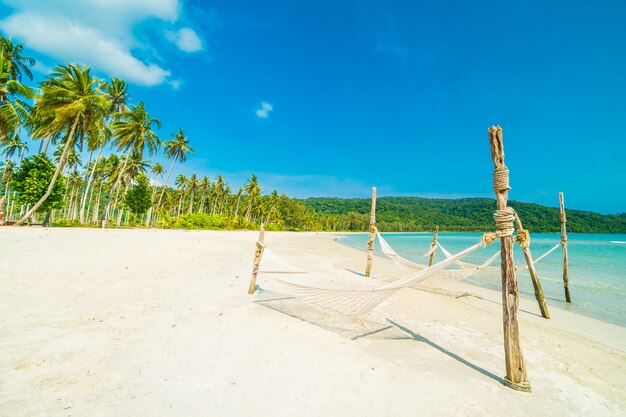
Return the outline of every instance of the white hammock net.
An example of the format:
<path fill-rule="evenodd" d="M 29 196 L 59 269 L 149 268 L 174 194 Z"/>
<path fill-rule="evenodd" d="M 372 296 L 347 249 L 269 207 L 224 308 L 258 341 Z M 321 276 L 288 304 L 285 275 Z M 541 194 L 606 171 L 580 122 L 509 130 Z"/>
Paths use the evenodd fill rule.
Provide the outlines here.
<path fill-rule="evenodd" d="M 430 285 L 439 285 L 451 282 L 463 280 L 473 275 L 476 275 L 487 269 L 497 258 L 500 252 L 499 251 L 482 264 L 479 265 L 458 261 L 454 263 L 460 267 L 460 269 L 441 270 L 433 274 L 423 283 Z M 383 254 L 389 258 L 399 266 L 410 269 L 423 270 L 429 267 L 412 261 L 398 255 L 382 236 L 380 233 L 376 233 L 378 238 Z M 453 257 L 451 253 L 442 248 L 447 259 Z M 424 256 L 430 256 L 439 244 L 436 245 Z M 497 279 L 500 277 L 500 268 L 491 268 L 498 271 Z"/>
<path fill-rule="evenodd" d="M 282 280 L 277 280 L 294 296 L 303 302 L 325 312 L 330 312 L 350 317 L 359 316 L 369 312 L 400 289 L 412 286 L 424 281 L 442 271 L 448 266 L 461 259 L 465 256 L 484 246 L 482 239 L 481 241 L 461 252 L 443 260 L 431 266 L 410 274 L 406 277 L 388 284 L 372 288 L 322 288 L 293 283 Z"/>

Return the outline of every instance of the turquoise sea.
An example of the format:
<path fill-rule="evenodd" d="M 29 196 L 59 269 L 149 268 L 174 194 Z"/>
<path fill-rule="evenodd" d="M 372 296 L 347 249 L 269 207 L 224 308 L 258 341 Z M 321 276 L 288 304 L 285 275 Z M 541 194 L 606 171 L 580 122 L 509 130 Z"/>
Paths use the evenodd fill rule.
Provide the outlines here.
<path fill-rule="evenodd" d="M 572 305 L 565 304 L 562 276 L 562 251 L 560 247 L 538 263 L 536 268 L 549 304 L 561 307 L 608 322 L 626 327 L 626 234 L 569 234 L 568 239 L 569 271 L 569 284 L 572 300 Z M 423 255 L 429 250 L 432 234 L 426 233 L 381 233 L 398 254 L 413 261 L 424 264 L 428 261 Z M 477 242 L 481 235 L 469 233 L 439 233 L 439 241 L 447 250 L 453 253 L 459 252 Z M 531 250 L 535 260 L 559 242 L 560 234 L 532 234 L 531 239 Z M 500 248 L 497 242 L 484 249 L 480 249 L 464 259 L 469 262 L 482 263 Z M 349 246 L 364 249 L 367 241 L 367 234 L 344 234 L 339 241 Z M 528 273 L 521 273 L 519 277 L 519 285 L 523 297 L 534 299 L 532 285 Z M 471 276 L 468 281 L 483 286 L 496 289 L 500 288 L 499 283 Z M 521 248 L 515 244 L 515 255 L 516 265 L 525 262 Z M 438 249 L 435 260 L 444 258 Z M 377 254 L 382 254 L 377 240 L 376 248 Z M 498 260 L 492 265 L 499 265 Z"/>

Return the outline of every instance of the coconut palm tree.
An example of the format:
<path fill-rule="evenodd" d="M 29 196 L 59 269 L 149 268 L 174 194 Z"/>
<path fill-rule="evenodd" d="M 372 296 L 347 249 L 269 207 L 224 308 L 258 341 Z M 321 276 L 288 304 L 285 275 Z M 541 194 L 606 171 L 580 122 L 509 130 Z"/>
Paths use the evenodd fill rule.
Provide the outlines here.
<path fill-rule="evenodd" d="M 188 180 L 186 176 L 182 174 L 179 174 L 176 179 L 175 182 L 176 186 L 180 189 L 180 197 L 179 204 L 177 212 L 177 216 L 180 215 L 185 194 L 185 188 L 188 182 Z"/>
<path fill-rule="evenodd" d="M 103 149 L 109 142 L 112 136 L 109 126 L 113 114 L 119 113 L 125 111 L 128 98 L 126 82 L 114 76 L 111 81 L 102 86 L 109 104 L 107 116 L 107 124 L 103 130 L 103 134 L 98 137 L 94 137 L 90 144 L 90 150 L 98 148 L 98 154 L 96 158 L 96 162 L 100 160 L 100 156 Z M 91 172 L 83 197 L 79 214 L 81 223 L 84 223 L 84 216 L 85 206 L 98 163 L 93 165 Z"/>
<path fill-rule="evenodd" d="M 35 105 L 38 111 L 47 116 L 43 119 L 49 121 L 49 129 L 53 132 L 68 132 L 61 157 L 46 192 L 37 203 L 32 206 L 16 224 L 21 225 L 43 204 L 50 195 L 58 177 L 65 167 L 67 156 L 77 143 L 80 135 L 75 135 L 80 126 L 81 133 L 88 132 L 95 128 L 96 122 L 104 117 L 108 103 L 101 89 L 102 82 L 96 78 L 92 77 L 89 68 L 73 64 L 56 66 L 49 78 L 44 81 L 41 88 L 42 93 Z"/>
<path fill-rule="evenodd" d="M 22 141 L 19 134 L 13 133 L 4 144 L 4 148 L 0 154 L 5 155 L 6 160 L 11 159 L 17 153 L 20 157 L 20 161 L 23 159 L 24 152 L 28 150 L 27 143 Z"/>
<path fill-rule="evenodd" d="M 152 186 L 151 203 L 152 204 L 146 214 L 146 227 L 150 226 L 153 207 L 155 195 L 157 190 L 156 186 Z M 156 175 L 158 179 L 161 178 L 165 171 L 163 167 L 160 163 L 155 163 L 151 169 L 151 173 Z"/>
<path fill-rule="evenodd" d="M 244 186 L 244 190 L 247 195 L 248 204 L 245 216 L 246 220 L 250 221 L 250 216 L 252 213 L 253 206 L 256 201 L 259 196 L 260 198 L 261 190 L 256 175 L 252 174 L 248 182 Z"/>
<path fill-rule="evenodd" d="M 155 118 L 151 118 L 143 103 L 140 102 L 136 105 L 131 105 L 129 109 L 119 112 L 113 114 L 114 121 L 111 125 L 111 129 L 115 138 L 115 143 L 119 150 L 123 150 L 128 152 L 121 171 L 124 171 L 127 163 L 132 151 L 139 152 L 139 156 L 143 156 L 144 150 L 148 150 L 149 155 L 153 155 L 157 150 L 160 145 L 160 139 L 153 129 L 155 127 L 161 129 L 161 121 Z M 119 181 L 116 185 L 115 197 L 113 201 L 113 208 L 117 204 L 120 186 Z"/>
<path fill-rule="evenodd" d="M 11 78 L 21 82 L 24 74 L 30 81 L 33 78 L 32 73 L 29 67 L 33 67 L 36 62 L 33 58 L 23 55 L 23 45 L 18 43 L 14 43 L 11 39 L 4 36 L 5 35 L 0 35 L 0 48 L 2 51 L 2 57 L 9 61 L 11 65 L 10 72 Z"/>
<path fill-rule="evenodd" d="M 184 134 L 183 130 L 179 128 L 178 133 L 169 135 L 175 139 L 164 142 L 164 152 L 167 158 L 172 159 L 172 163 L 164 184 L 162 190 L 159 200 L 156 206 L 159 207 L 161 203 L 164 193 L 175 163 L 179 161 L 184 164 L 188 153 L 193 153 L 194 149 L 189 144 L 189 140 Z"/>
<path fill-rule="evenodd" d="M 193 174 L 189 179 L 187 183 L 187 190 L 189 191 L 190 195 L 190 201 L 188 213 L 190 214 L 193 212 L 193 208 L 195 193 L 199 186 L 199 182 L 198 178 L 196 174 Z"/>
<path fill-rule="evenodd" d="M 17 131 L 22 124 L 27 120 L 32 109 L 24 100 L 35 98 L 35 90 L 22 84 L 19 80 L 13 78 L 12 73 L 15 67 L 9 59 L 8 60 L 3 51 L 0 55 L 0 141 L 4 141 L 11 132 Z"/>
<path fill-rule="evenodd" d="M 200 182 L 199 188 L 202 192 L 199 210 L 197 210 L 201 213 L 202 213 L 204 208 L 206 197 L 206 195 L 210 187 L 210 180 L 208 176 L 203 176 L 201 181 Z"/>

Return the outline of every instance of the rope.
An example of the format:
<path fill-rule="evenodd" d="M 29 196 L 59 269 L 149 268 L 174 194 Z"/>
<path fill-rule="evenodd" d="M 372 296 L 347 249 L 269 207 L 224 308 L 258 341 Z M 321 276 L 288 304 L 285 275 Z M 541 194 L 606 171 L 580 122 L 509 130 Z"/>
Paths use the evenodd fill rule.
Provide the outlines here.
<path fill-rule="evenodd" d="M 528 248 L 530 246 L 531 240 L 529 231 L 525 229 L 517 229 L 517 235 L 515 238 L 516 242 L 524 249 Z"/>
<path fill-rule="evenodd" d="M 531 392 L 531 387 L 530 383 L 525 381 L 517 383 L 509 380 L 505 377 L 504 380 L 504 385 L 512 389 L 523 392 Z"/>
<path fill-rule="evenodd" d="M 497 209 L 494 214 L 494 219 L 496 223 L 497 231 L 496 233 L 497 237 L 501 237 L 512 236 L 514 230 L 515 212 L 513 208 L 509 207 L 505 207 L 504 209 Z"/>
<path fill-rule="evenodd" d="M 495 168 L 493 175 L 493 187 L 496 192 L 501 192 L 510 190 L 511 188 L 509 185 L 509 172 L 508 168 L 504 165 Z"/>

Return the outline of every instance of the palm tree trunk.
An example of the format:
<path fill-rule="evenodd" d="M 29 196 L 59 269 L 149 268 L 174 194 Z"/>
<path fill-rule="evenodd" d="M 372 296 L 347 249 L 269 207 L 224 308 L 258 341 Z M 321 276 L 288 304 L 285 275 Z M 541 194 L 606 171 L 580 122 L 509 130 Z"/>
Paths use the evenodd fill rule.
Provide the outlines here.
<path fill-rule="evenodd" d="M 169 171 L 164 184 L 162 190 L 159 200 L 156 206 L 158 208 L 160 205 L 165 192 L 166 187 L 173 169 L 175 163 L 177 159 L 177 156 L 176 155 L 173 161 Z"/>
<path fill-rule="evenodd" d="M 177 212 L 177 216 L 179 216 L 182 208 L 182 205 L 184 197 L 184 192 L 185 191 L 181 190 L 181 199 L 180 199 L 178 208 Z"/>
<path fill-rule="evenodd" d="M 193 210 L 194 196 L 194 190 L 192 189 L 190 196 L 190 200 L 189 211 L 188 209 L 189 214 L 192 214 Z"/>
<path fill-rule="evenodd" d="M 113 207 L 111 209 L 113 213 L 118 202 L 118 200 L 120 187 L 120 183 L 125 171 L 129 157 L 130 157 L 130 152 L 128 152 L 124 161 L 124 163 L 121 170 L 118 174 L 118 176 L 116 180 L 116 185 L 115 183 L 116 191 L 115 196 L 114 203 Z"/>
<path fill-rule="evenodd" d="M 48 135 L 45 140 L 45 145 L 44 143 L 43 151 L 39 153 L 43 153 L 45 156 L 47 153 L 47 148 L 51 139 L 51 135 Z"/>
<path fill-rule="evenodd" d="M 73 123 L 61 157 L 46 192 L 35 205 L 28 210 L 24 216 L 16 223 L 17 227 L 23 225 L 26 221 L 34 212 L 38 210 L 51 194 L 57 179 L 60 173 L 63 169 L 68 155 L 73 143 L 73 138 L 79 119 L 79 115 L 77 114 Z"/>
<path fill-rule="evenodd" d="M 81 209 L 80 207 L 79 217 L 81 224 L 84 223 L 85 217 L 84 215 L 85 207 L 88 197 L 89 192 L 93 179 L 95 175 L 96 168 L 99 161 L 102 150 L 104 147 L 103 145 L 99 150 L 98 154 L 94 162 L 85 190 L 81 203 Z"/>
<path fill-rule="evenodd" d="M 122 218 L 124 211 L 123 207 L 120 211 L 119 209 L 117 220 L 116 223 L 117 227 L 120 227 Z M 125 189 L 123 195 L 124 197 L 128 191 L 129 185 L 130 185 L 130 181 L 126 184 Z"/>

